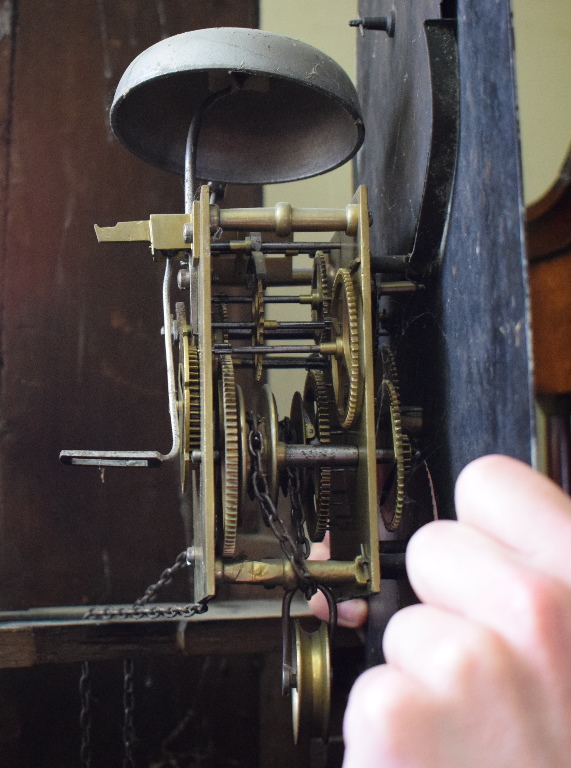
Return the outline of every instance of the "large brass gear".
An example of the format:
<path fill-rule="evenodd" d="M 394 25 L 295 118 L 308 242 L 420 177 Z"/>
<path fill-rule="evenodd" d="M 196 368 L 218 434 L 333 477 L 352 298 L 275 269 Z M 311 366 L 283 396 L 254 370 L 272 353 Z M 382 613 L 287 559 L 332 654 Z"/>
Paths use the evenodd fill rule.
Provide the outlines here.
<path fill-rule="evenodd" d="M 178 329 L 179 343 L 178 407 L 181 445 L 180 452 L 180 463 L 181 487 L 183 494 L 187 489 L 187 477 L 191 459 L 191 451 L 200 449 L 200 386 L 199 353 L 197 348 L 190 344 L 191 331 L 186 322 L 186 314 L 182 311 Z"/>
<path fill-rule="evenodd" d="M 265 312 L 264 285 L 262 279 L 257 279 L 255 287 L 252 305 L 252 320 L 254 324 L 252 335 L 252 346 L 261 346 L 264 344 Z M 256 382 L 261 379 L 263 371 L 263 355 L 254 355 L 254 374 Z"/>
<path fill-rule="evenodd" d="M 312 542 L 322 541 L 329 525 L 331 501 L 332 471 L 330 467 L 320 467 L 302 474 L 302 489 L 304 497 L 304 507 L 307 529 L 309 537 Z M 331 390 L 322 371 L 314 370 L 307 373 L 303 397 L 303 409 L 313 427 L 316 439 L 320 445 L 329 445 L 331 441 Z"/>
<path fill-rule="evenodd" d="M 243 509 L 246 503 L 247 495 L 249 464 L 249 456 L 248 441 L 249 429 L 246 416 L 245 401 L 241 387 L 236 385 L 237 408 L 238 418 L 239 456 L 240 460 L 239 467 L 240 471 L 239 480 L 239 509 Z"/>
<path fill-rule="evenodd" d="M 220 359 L 220 377 L 218 391 L 218 404 L 220 435 L 220 457 L 218 465 L 220 476 L 220 489 L 222 509 L 222 553 L 224 557 L 231 557 L 235 555 L 237 535 L 240 491 L 240 479 L 241 445 L 238 416 L 239 410 L 239 398 L 237 394 L 232 359 L 230 355 L 223 355 Z"/>
<path fill-rule="evenodd" d="M 359 412 L 362 386 L 359 364 L 359 321 L 356 295 L 350 271 L 340 267 L 335 278 L 331 306 L 331 315 L 333 323 L 333 333 L 337 338 L 339 352 L 332 356 L 332 377 L 336 404 L 341 425 L 345 430 L 350 428 Z"/>
<path fill-rule="evenodd" d="M 318 251 L 315 255 L 313 265 L 312 287 L 311 300 L 311 319 L 315 322 L 323 322 L 329 319 L 330 315 L 331 299 L 328 280 L 326 256 L 323 253 Z M 315 339 L 318 344 L 321 341 L 324 335 L 323 329 L 315 332 Z"/>
<path fill-rule="evenodd" d="M 395 456 L 396 476 L 394 480 L 394 501 L 390 511 L 382 510 L 383 521 L 387 530 L 394 531 L 399 527 L 404 509 L 405 497 L 405 482 L 410 470 L 412 450 L 408 436 L 403 433 L 399 397 L 397 386 L 388 379 L 383 379 L 382 384 L 382 391 L 379 417 L 381 421 L 390 417 L 390 423 L 392 438 L 392 444 Z"/>

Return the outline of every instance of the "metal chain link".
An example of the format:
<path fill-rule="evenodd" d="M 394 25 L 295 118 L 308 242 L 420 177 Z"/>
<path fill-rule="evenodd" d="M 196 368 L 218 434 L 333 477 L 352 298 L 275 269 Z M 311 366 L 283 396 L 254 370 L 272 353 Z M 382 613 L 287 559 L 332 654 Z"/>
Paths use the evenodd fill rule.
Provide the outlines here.
<path fill-rule="evenodd" d="M 291 507 L 291 521 L 293 530 L 295 534 L 295 542 L 299 552 L 306 561 L 310 557 L 311 545 L 309 540 L 305 534 L 305 520 L 301 495 L 301 486 L 299 468 L 292 469 L 288 466 L 287 470 L 288 484 L 288 492 L 290 497 Z"/>
<path fill-rule="evenodd" d="M 81 705 L 79 723 L 81 736 L 80 753 L 80 764 L 81 768 L 90 768 L 92 756 L 91 751 L 91 730 L 92 726 L 91 703 L 91 682 L 89 662 L 85 661 L 81 663 L 81 671 L 79 683 L 79 690 Z"/>
<path fill-rule="evenodd" d="M 317 590 L 317 582 L 311 575 L 305 563 L 305 558 L 288 531 L 284 522 L 279 516 L 276 508 L 269 494 L 268 480 L 263 468 L 263 454 L 264 448 L 263 439 L 258 427 L 259 417 L 249 412 L 247 418 L 250 429 L 248 440 L 248 446 L 252 461 L 252 470 L 250 478 L 250 483 L 252 490 L 260 505 L 264 521 L 270 528 L 280 544 L 283 553 L 290 563 L 298 580 L 299 587 L 307 599 L 313 596 Z"/>
<path fill-rule="evenodd" d="M 160 591 L 171 583 L 178 571 L 189 566 L 192 562 L 188 555 L 188 550 L 183 550 L 177 557 L 173 565 L 163 570 L 158 580 L 147 588 L 142 596 L 135 601 L 131 607 L 93 607 L 84 615 L 84 619 L 103 620 L 118 618 L 148 619 L 187 618 L 204 613 L 208 610 L 208 598 L 198 602 L 184 605 L 164 607 L 158 606 L 148 606 L 157 596 Z M 123 678 L 123 700 L 124 718 L 123 731 L 124 751 L 123 768 L 135 768 L 134 757 L 135 732 L 134 727 L 134 661 L 128 658 L 124 661 Z M 90 768 L 91 760 L 91 693 L 89 663 L 83 661 L 79 686 L 81 699 L 80 723 L 81 737 L 80 760 L 82 768 Z"/>
<path fill-rule="evenodd" d="M 187 550 L 183 550 L 177 557 L 172 566 L 166 568 L 161 574 L 158 581 L 148 587 L 143 595 L 135 601 L 131 607 L 94 607 L 87 611 L 83 618 L 98 620 L 118 618 L 147 619 L 189 618 L 195 615 L 205 613 L 208 609 L 208 599 L 184 605 L 164 607 L 158 606 L 147 607 L 147 604 L 153 601 L 161 590 L 172 582 L 174 577 L 179 570 L 189 566 L 193 562 L 188 558 Z"/>
<path fill-rule="evenodd" d="M 289 465 L 287 468 L 287 489 L 291 505 L 291 520 L 292 528 L 295 534 L 295 542 L 298 549 L 304 559 L 309 559 L 311 548 L 310 542 L 305 533 L 305 519 L 301 494 L 301 484 L 299 468 L 292 469 Z M 280 422 L 280 426 L 285 444 L 295 443 L 301 438 L 296 433 L 292 423 L 288 417 L 284 417 Z"/>
<path fill-rule="evenodd" d="M 135 704 L 134 693 L 134 663 L 132 659 L 125 659 L 123 665 L 123 710 L 124 714 L 123 731 L 124 754 L 123 763 L 123 768 L 135 768 L 134 755 L 135 734 L 134 723 L 134 708 Z"/>

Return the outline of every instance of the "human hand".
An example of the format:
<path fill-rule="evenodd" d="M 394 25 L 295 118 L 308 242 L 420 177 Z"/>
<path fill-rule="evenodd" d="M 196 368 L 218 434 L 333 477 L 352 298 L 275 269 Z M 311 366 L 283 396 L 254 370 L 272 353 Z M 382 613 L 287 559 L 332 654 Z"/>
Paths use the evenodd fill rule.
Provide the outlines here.
<path fill-rule="evenodd" d="M 368 607 L 367 602 L 363 599 L 355 599 L 339 603 L 337 607 L 337 622 L 339 626 L 351 628 L 359 628 L 365 623 L 368 613 Z M 310 607 L 315 616 L 323 621 L 328 621 L 329 617 L 329 607 L 325 597 L 319 590 L 310 600 Z M 323 542 L 313 544 L 311 548 L 310 560 L 328 560 L 330 556 L 330 552 L 329 533 L 326 533 Z"/>
<path fill-rule="evenodd" d="M 346 768 L 569 768 L 571 756 L 571 501 L 558 487 L 520 462 L 500 456 L 487 456 L 472 463 L 461 473 L 456 490 L 457 521 L 437 521 L 420 529 L 411 540 L 406 554 L 410 582 L 424 604 L 409 607 L 394 615 L 386 629 L 383 646 L 387 664 L 366 671 L 353 687 L 345 718 Z"/>

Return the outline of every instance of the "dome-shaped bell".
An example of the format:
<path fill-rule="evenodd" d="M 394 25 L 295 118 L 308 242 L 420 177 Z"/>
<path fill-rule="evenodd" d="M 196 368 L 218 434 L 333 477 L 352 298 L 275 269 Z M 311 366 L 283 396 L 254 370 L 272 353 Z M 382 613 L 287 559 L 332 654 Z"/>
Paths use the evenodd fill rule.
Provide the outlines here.
<path fill-rule="evenodd" d="M 161 41 L 140 54 L 126 70 L 117 88 L 111 111 L 111 125 L 118 139 L 137 156 L 165 170 L 183 173 L 187 133 L 193 114 L 214 93 L 228 88 L 228 93 L 206 110 L 201 125 L 197 149 L 196 172 L 199 178 L 215 181 L 253 184 L 291 181 L 319 174 L 341 165 L 356 153 L 364 139 L 364 129 L 356 91 L 345 71 L 329 57 L 311 46 L 293 39 L 260 30 L 241 28 L 215 28 L 186 32 Z"/>

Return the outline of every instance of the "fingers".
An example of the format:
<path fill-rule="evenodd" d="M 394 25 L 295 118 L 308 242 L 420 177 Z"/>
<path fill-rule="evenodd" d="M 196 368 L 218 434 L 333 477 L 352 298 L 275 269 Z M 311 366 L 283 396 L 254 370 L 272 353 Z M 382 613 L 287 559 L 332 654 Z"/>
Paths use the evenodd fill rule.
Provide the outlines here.
<path fill-rule="evenodd" d="M 459 520 L 487 533 L 499 541 L 525 555 L 527 563 L 571 586 L 571 499 L 551 481 L 519 461 L 503 456 L 487 456 L 473 462 L 465 468 L 459 477 L 456 488 L 456 507 Z"/>
<path fill-rule="evenodd" d="M 355 599 L 339 603 L 337 607 L 338 613 L 338 625 L 350 628 L 357 628 L 363 625 L 366 621 L 368 613 L 368 606 L 366 601 L 362 599 Z M 328 621 L 329 617 L 329 609 L 327 601 L 324 595 L 318 591 L 309 601 L 311 609 L 315 616 L 323 621 Z"/>
<path fill-rule="evenodd" d="M 383 650 L 387 662 L 424 684 L 430 690 L 442 696 L 456 696 L 469 688 L 473 690 L 482 680 L 489 686 L 491 680 L 499 686 L 509 666 L 509 656 L 513 654 L 504 641 L 493 632 L 474 622 L 439 608 L 420 604 L 405 608 L 393 616 L 386 629 L 383 640 Z"/>
<path fill-rule="evenodd" d="M 330 537 L 329 532 L 327 532 L 322 542 L 315 542 L 311 544 L 311 551 L 309 560 L 324 561 L 330 559 Z"/>
<path fill-rule="evenodd" d="M 527 653 L 542 646 L 551 650 L 559 637 L 571 638 L 571 594 L 567 587 L 527 565 L 524 557 L 474 528 L 451 521 L 441 521 L 424 526 L 411 539 L 407 552 L 407 569 L 412 586 L 422 601 L 482 624 Z"/>
<path fill-rule="evenodd" d="M 431 757 L 431 743 L 434 744 L 434 735 L 443 719 L 439 706 L 423 689 L 421 685 L 397 669 L 384 665 L 369 669 L 357 680 L 352 689 L 344 721 L 345 754 L 343 768 L 401 768 L 405 766 L 436 766 Z M 414 738 L 411 738 L 411 723 L 413 727 Z"/>
<path fill-rule="evenodd" d="M 362 599 L 355 599 L 338 604 L 338 625 L 349 628 L 359 628 L 366 622 L 368 614 L 368 605 L 366 601 Z M 326 599 L 322 593 L 318 591 L 309 602 L 311 609 L 315 616 L 323 621 L 329 621 L 329 608 Z M 311 549 L 310 560 L 328 560 L 330 556 L 330 536 L 328 531 L 322 542 L 312 544 Z"/>

